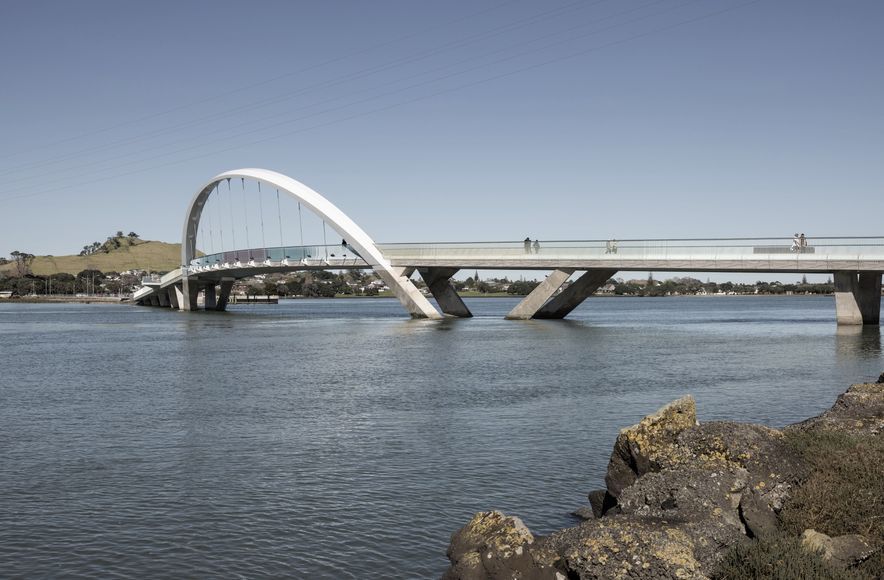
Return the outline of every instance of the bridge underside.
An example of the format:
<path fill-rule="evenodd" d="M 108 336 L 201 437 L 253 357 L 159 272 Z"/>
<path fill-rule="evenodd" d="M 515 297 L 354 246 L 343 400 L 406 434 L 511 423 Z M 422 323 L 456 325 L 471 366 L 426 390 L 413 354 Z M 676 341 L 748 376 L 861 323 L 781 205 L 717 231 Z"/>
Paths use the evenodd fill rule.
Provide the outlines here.
<path fill-rule="evenodd" d="M 561 267 L 553 270 L 531 293 L 526 296 L 506 315 L 507 319 L 517 320 L 534 319 L 561 319 L 565 317 L 616 274 L 617 270 L 610 268 L 581 269 Z M 290 272 L 292 267 L 256 267 L 238 269 L 234 271 L 221 270 L 202 273 L 198 276 L 180 276 L 163 285 L 156 284 L 151 291 L 135 298 L 137 304 L 166 307 L 188 311 L 197 310 L 200 296 L 206 310 L 224 311 L 228 305 L 234 280 L 259 274 Z M 834 271 L 836 318 L 838 325 L 876 325 L 880 323 L 880 312 L 882 272 L 857 271 Z M 413 317 L 471 317 L 472 313 L 451 284 L 451 279 L 461 268 L 449 266 L 394 267 L 400 280 L 407 280 L 415 270 L 420 273 L 442 314 L 426 316 L 424 311 L 416 311 L 409 307 L 410 296 L 397 296 Z M 578 271 L 584 272 L 566 287 L 565 283 Z M 365 268 L 365 265 L 345 267 L 341 269 Z"/>

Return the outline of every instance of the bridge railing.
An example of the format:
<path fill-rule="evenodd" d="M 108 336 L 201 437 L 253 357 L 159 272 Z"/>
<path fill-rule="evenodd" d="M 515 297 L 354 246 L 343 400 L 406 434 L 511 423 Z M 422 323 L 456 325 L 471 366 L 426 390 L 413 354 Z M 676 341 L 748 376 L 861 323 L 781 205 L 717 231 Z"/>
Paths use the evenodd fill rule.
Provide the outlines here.
<path fill-rule="evenodd" d="M 379 248 L 389 260 L 478 258 L 508 260 L 531 259 L 611 259 L 767 259 L 773 260 L 790 259 L 833 259 L 884 259 L 884 237 L 850 237 L 806 239 L 804 246 L 793 244 L 793 238 L 780 238 L 666 239 L 568 240 L 517 242 L 510 241 L 492 242 L 402 244 L 378 244 Z"/>
<path fill-rule="evenodd" d="M 360 256 L 349 246 L 337 245 L 319 246 L 291 246 L 244 249 L 228 251 L 205 255 L 191 261 L 190 267 L 197 268 L 233 266 L 240 267 L 252 264 L 257 265 L 281 265 L 287 262 L 291 265 L 301 264 L 308 266 L 323 263 L 338 265 L 352 265 L 365 264 Z"/>

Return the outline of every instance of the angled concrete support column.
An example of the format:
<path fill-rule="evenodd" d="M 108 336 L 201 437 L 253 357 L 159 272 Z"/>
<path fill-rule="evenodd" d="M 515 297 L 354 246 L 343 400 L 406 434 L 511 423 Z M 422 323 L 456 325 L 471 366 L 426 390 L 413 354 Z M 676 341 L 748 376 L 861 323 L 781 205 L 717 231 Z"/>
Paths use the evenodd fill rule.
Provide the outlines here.
<path fill-rule="evenodd" d="M 183 291 L 181 283 L 178 283 L 173 286 L 173 291 L 176 297 L 175 299 L 177 304 L 177 306 L 180 310 L 184 310 L 184 306 L 185 300 Z"/>
<path fill-rule="evenodd" d="M 216 298 L 216 290 L 214 281 L 210 281 L 206 283 L 204 291 L 204 306 L 205 310 L 215 310 L 217 305 Z"/>
<path fill-rule="evenodd" d="M 181 280 L 182 294 L 179 301 L 181 311 L 193 311 L 198 310 L 197 299 L 200 289 L 200 283 L 195 279 L 191 280 L 188 276 L 184 275 Z"/>
<path fill-rule="evenodd" d="M 169 307 L 170 303 L 169 296 L 169 289 L 159 289 L 157 292 L 158 302 L 159 300 L 159 306 L 164 307 Z"/>
<path fill-rule="evenodd" d="M 180 291 L 176 284 L 173 286 L 168 288 L 168 295 L 171 308 L 176 309 L 180 309 L 179 295 L 180 297 Z"/>
<path fill-rule="evenodd" d="M 412 318 L 420 318 L 441 319 L 441 315 L 411 281 L 409 277 L 413 272 L 415 268 L 398 268 L 382 269 L 374 269 L 378 275 L 393 292 L 397 298 Z"/>
<path fill-rule="evenodd" d="M 545 304 L 532 316 L 538 319 L 560 319 L 565 317 L 611 278 L 617 270 L 607 270 L 590 270 L 586 272 L 575 281 L 565 290 Z"/>
<path fill-rule="evenodd" d="M 574 269 L 557 269 L 552 272 L 505 317 L 506 319 L 523 320 L 532 318 L 544 305 L 547 301 L 567 280 L 573 273 Z"/>
<path fill-rule="evenodd" d="M 882 276 L 882 272 L 860 272 L 858 282 L 858 292 L 857 299 L 863 320 L 863 324 L 868 325 L 880 325 L 881 296 Z"/>
<path fill-rule="evenodd" d="M 234 278 L 222 278 L 220 285 L 220 291 L 217 297 L 215 308 L 218 311 L 225 311 L 228 304 L 234 281 Z"/>
<path fill-rule="evenodd" d="M 450 316 L 459 317 L 472 317 L 471 313 L 450 282 L 452 276 L 457 273 L 458 269 L 454 268 L 423 268 L 418 270 L 438 304 L 443 313 Z"/>
<path fill-rule="evenodd" d="M 836 272 L 834 276 L 836 311 L 836 317 L 838 325 L 846 325 L 879 324 L 880 318 L 881 284 L 882 276 L 881 272 Z"/>

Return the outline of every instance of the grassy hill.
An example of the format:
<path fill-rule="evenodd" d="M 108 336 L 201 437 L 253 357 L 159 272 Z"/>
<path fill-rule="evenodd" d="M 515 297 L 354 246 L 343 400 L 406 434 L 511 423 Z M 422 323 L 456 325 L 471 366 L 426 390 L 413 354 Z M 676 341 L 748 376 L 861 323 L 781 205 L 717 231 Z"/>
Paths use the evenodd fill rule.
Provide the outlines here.
<path fill-rule="evenodd" d="M 168 271 L 180 266 L 181 245 L 156 241 L 147 241 L 138 239 L 130 240 L 124 238 L 120 247 L 111 249 L 107 252 L 100 251 L 86 256 L 73 255 L 61 256 L 36 256 L 31 266 L 32 272 L 37 275 L 51 275 L 64 272 L 74 275 L 86 269 L 95 269 L 105 272 L 114 271 L 119 272 L 134 269 L 157 271 Z M 0 265 L 0 271 L 14 271 L 15 265 L 10 263 L 5 265 Z"/>

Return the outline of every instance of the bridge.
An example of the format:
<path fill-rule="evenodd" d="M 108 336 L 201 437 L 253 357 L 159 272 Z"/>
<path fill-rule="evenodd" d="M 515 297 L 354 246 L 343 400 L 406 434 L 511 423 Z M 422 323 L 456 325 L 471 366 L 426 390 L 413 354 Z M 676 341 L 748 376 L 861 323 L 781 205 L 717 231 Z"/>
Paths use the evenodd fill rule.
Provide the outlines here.
<path fill-rule="evenodd" d="M 881 278 L 884 271 L 884 238 L 857 237 L 815 238 L 807 245 L 795 247 L 791 238 L 768 238 L 544 241 L 530 244 L 525 241 L 417 244 L 377 244 L 358 225 L 332 203 L 307 186 L 285 175 L 264 169 L 240 169 L 216 175 L 193 196 L 184 218 L 181 266 L 159 278 L 147 279 L 132 299 L 138 304 L 169 307 L 187 311 L 197 310 L 201 294 L 205 310 L 225 310 L 235 280 L 261 274 L 297 271 L 364 269 L 373 270 L 393 292 L 408 313 L 416 318 L 471 317 L 471 312 L 451 284 L 451 279 L 460 269 L 539 270 L 549 272 L 543 281 L 508 314 L 507 319 L 562 319 L 619 271 L 750 272 L 767 273 L 826 273 L 834 276 L 836 319 L 840 325 L 880 324 Z M 317 216 L 343 239 L 341 246 L 324 244 L 233 249 L 209 253 L 196 249 L 201 219 L 212 194 L 218 195 L 221 184 L 237 180 L 255 180 L 259 196 L 262 184 L 277 191 L 288 196 Z M 438 304 L 439 310 L 419 291 L 410 278 L 418 272 Z M 564 285 L 576 272 L 580 275 L 568 285 Z"/>

